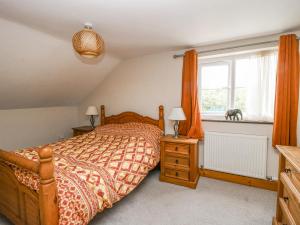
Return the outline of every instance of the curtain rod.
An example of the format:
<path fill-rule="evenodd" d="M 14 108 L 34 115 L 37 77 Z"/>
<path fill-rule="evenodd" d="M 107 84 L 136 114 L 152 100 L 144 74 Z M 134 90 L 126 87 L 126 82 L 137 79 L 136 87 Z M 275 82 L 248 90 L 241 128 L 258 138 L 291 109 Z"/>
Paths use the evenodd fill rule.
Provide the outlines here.
<path fill-rule="evenodd" d="M 216 52 L 216 51 L 229 50 L 239 48 L 248 47 L 264 44 L 278 43 L 278 40 L 274 40 L 272 41 L 258 42 L 254 43 L 241 45 L 232 47 L 217 48 L 217 49 L 201 51 L 197 51 L 198 55 L 200 52 L 201 54 L 205 53 Z M 174 60 L 175 59 L 181 57 L 185 56 L 183 55 L 185 54 L 177 54 L 173 55 Z M 299 36 L 297 39 L 299 40 Z"/>

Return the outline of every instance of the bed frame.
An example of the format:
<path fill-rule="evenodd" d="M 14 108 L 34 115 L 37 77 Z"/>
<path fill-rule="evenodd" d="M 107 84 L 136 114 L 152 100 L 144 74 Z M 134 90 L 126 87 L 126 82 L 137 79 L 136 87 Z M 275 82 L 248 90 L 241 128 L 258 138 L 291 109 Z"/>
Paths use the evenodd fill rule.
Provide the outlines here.
<path fill-rule="evenodd" d="M 137 122 L 151 124 L 157 126 L 163 131 L 164 131 L 164 109 L 162 105 L 159 106 L 159 118 L 160 119 L 156 120 L 147 116 L 143 116 L 134 112 L 123 112 L 117 115 L 107 116 L 106 118 L 105 113 L 105 109 L 104 105 L 101 105 L 101 125 L 110 124 L 126 123 L 131 122 Z"/>
<path fill-rule="evenodd" d="M 52 149 L 48 147 L 37 149 L 40 160 L 36 162 L 24 158 L 12 152 L 5 151 L 0 149 L 0 213 L 10 220 L 13 223 L 17 225 L 57 225 L 59 220 L 59 216 L 57 200 L 57 188 L 54 176 L 54 167 L 53 162 Z M 159 106 L 159 118 L 158 120 L 132 112 L 124 112 L 117 115 L 105 116 L 105 109 L 103 105 L 101 107 L 101 125 L 115 123 L 138 122 L 150 124 L 157 126 L 164 131 L 164 111 L 163 106 Z M 22 184 L 17 180 L 11 167 L 9 167 L 5 161 L 38 174 L 40 178 L 40 183 L 39 192 L 34 191 Z"/>

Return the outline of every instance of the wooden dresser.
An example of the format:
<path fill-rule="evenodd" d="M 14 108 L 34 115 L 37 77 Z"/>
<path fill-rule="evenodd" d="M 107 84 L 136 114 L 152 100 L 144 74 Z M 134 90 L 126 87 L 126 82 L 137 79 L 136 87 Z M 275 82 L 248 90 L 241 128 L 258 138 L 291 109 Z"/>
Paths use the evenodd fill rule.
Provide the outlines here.
<path fill-rule="evenodd" d="M 161 167 L 160 180 L 163 181 L 185 186 L 192 188 L 196 188 L 198 181 L 199 177 L 198 164 L 198 139 L 192 139 L 180 136 L 179 138 L 174 138 L 170 135 L 166 135 L 160 139 L 161 147 Z"/>
<path fill-rule="evenodd" d="M 276 217 L 273 218 L 273 225 L 300 225 L 300 148 L 296 147 L 284 146 L 276 146 L 280 153 L 279 162 L 279 177 L 280 181 L 278 187 L 278 193 L 277 204 Z"/>
<path fill-rule="evenodd" d="M 80 135 L 85 134 L 94 130 L 94 129 L 96 129 L 91 126 L 83 126 L 79 127 L 72 128 L 73 130 L 73 137 Z"/>

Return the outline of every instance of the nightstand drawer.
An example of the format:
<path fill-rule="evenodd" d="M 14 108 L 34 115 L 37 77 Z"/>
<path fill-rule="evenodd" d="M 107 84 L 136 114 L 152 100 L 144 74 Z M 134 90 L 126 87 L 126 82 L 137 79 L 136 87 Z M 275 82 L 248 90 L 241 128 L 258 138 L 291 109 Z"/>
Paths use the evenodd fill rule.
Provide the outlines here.
<path fill-rule="evenodd" d="M 165 150 L 166 152 L 175 153 L 186 155 L 189 155 L 189 145 L 173 143 L 166 143 L 165 146 Z"/>
<path fill-rule="evenodd" d="M 166 155 L 165 158 L 165 162 L 169 164 L 179 165 L 189 167 L 189 158 L 184 158 L 176 157 L 168 155 Z"/>
<path fill-rule="evenodd" d="M 168 177 L 177 178 L 175 179 L 189 180 L 189 172 L 187 171 L 174 170 L 174 169 L 165 168 L 165 176 Z"/>

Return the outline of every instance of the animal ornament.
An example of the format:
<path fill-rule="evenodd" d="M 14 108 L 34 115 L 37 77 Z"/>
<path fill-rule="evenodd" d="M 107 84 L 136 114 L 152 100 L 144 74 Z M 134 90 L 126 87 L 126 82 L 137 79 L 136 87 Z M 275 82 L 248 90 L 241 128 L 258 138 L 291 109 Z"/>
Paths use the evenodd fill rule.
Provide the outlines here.
<path fill-rule="evenodd" d="M 225 115 L 226 120 L 228 120 L 228 118 L 231 120 L 241 120 L 243 119 L 242 112 L 240 109 L 231 109 L 227 111 Z"/>

